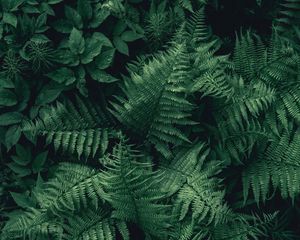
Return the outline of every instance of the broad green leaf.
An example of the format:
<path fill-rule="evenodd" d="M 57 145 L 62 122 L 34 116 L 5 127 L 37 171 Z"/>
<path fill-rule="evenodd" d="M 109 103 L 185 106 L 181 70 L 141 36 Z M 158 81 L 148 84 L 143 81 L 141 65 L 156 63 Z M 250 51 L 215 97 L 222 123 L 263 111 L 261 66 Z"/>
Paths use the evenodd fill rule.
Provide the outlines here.
<path fill-rule="evenodd" d="M 114 37 L 113 41 L 116 48 L 120 53 L 127 55 L 129 55 L 129 51 L 128 46 L 120 37 Z"/>
<path fill-rule="evenodd" d="M 103 34 L 99 32 L 97 32 L 93 34 L 94 37 L 98 39 L 98 41 L 102 43 L 103 46 L 109 47 L 113 47 L 113 46 L 110 40 Z"/>
<path fill-rule="evenodd" d="M 64 89 L 60 86 L 54 86 L 53 84 L 49 84 L 49 85 L 44 86 L 38 95 L 36 99 L 35 105 L 44 105 L 52 102 L 57 99 L 57 98 L 63 90 Z"/>
<path fill-rule="evenodd" d="M 7 112 L 9 113 L 0 114 L 0 126 L 6 126 L 18 123 L 20 123 L 24 117 L 21 113 L 17 112 Z"/>
<path fill-rule="evenodd" d="M 18 125 L 14 125 L 9 127 L 5 135 L 5 144 L 8 150 L 18 142 L 21 136 L 21 127 Z"/>
<path fill-rule="evenodd" d="M 90 63 L 94 58 L 95 57 L 99 55 L 101 51 L 103 43 L 100 38 L 97 37 L 97 34 L 92 34 L 94 35 L 90 38 L 86 39 L 86 43 L 85 50 L 81 58 L 81 62 L 84 64 Z"/>
<path fill-rule="evenodd" d="M 13 162 L 6 165 L 15 173 L 18 174 L 19 177 L 22 177 L 27 176 L 31 174 L 31 170 L 29 168 L 21 166 Z"/>
<path fill-rule="evenodd" d="M 133 31 L 126 31 L 124 32 L 123 32 L 121 36 L 122 40 L 126 42 L 130 42 L 134 41 L 143 37 L 143 35 L 138 34 Z"/>
<path fill-rule="evenodd" d="M 26 208 L 31 207 L 35 207 L 35 204 L 29 196 L 24 193 L 22 193 L 10 192 L 11 195 L 14 200 L 19 207 Z"/>
<path fill-rule="evenodd" d="M 52 4 L 50 5 L 55 4 L 62 2 L 64 0 L 48 0 L 48 4 Z"/>
<path fill-rule="evenodd" d="M 36 173 L 41 171 L 47 158 L 48 152 L 49 151 L 46 151 L 41 153 L 36 156 L 32 163 L 32 167 L 33 173 Z"/>
<path fill-rule="evenodd" d="M 62 67 L 50 73 L 46 74 L 49 78 L 59 83 L 62 83 L 66 85 L 69 85 L 75 82 L 76 80 L 75 75 L 74 77 L 74 73 L 71 69 L 64 67 Z"/>
<path fill-rule="evenodd" d="M 108 9 L 102 8 L 98 8 L 94 10 L 94 15 L 92 20 L 89 25 L 92 28 L 96 28 L 100 26 L 107 18 L 110 14 L 110 11 Z"/>
<path fill-rule="evenodd" d="M 4 12 L 3 17 L 3 22 L 11 25 L 16 28 L 17 26 L 17 18 L 14 14 L 10 13 Z"/>
<path fill-rule="evenodd" d="M 114 27 L 113 34 L 114 36 L 118 36 L 121 35 L 122 31 L 123 33 L 127 27 L 127 25 L 123 20 L 119 20 L 115 26 Z"/>
<path fill-rule="evenodd" d="M 73 27 L 76 27 L 78 29 L 82 29 L 83 25 L 82 19 L 79 13 L 74 9 L 68 6 L 65 6 L 65 13 L 66 17 L 73 25 Z"/>
<path fill-rule="evenodd" d="M 0 72 L 0 84 L 1 88 L 14 88 L 14 84 L 12 80 L 8 77 L 7 78 L 7 74 L 4 72 Z"/>
<path fill-rule="evenodd" d="M 35 23 L 35 30 L 36 28 L 35 32 L 38 33 L 45 32 L 43 31 L 47 30 L 47 27 L 45 30 L 44 26 L 46 25 L 47 19 L 47 14 L 44 13 L 40 15 L 37 19 Z"/>
<path fill-rule="evenodd" d="M 85 41 L 82 35 L 82 32 L 78 30 L 75 28 L 73 28 L 70 35 L 69 40 L 69 47 L 72 52 L 76 54 L 82 54 L 84 52 L 85 48 Z"/>
<path fill-rule="evenodd" d="M 93 10 L 91 4 L 90 0 L 78 0 L 77 3 L 77 10 L 78 12 L 81 16 L 84 21 L 90 20 L 91 19 Z"/>
<path fill-rule="evenodd" d="M 73 25 L 71 21 L 68 21 L 64 19 L 60 19 L 52 23 L 53 28 L 58 32 L 63 33 L 70 33 L 72 31 L 73 27 Z"/>
<path fill-rule="evenodd" d="M 3 106 L 12 106 L 16 104 L 17 104 L 17 98 L 15 94 L 11 91 L 7 89 L 0 89 L 0 107 Z"/>
<path fill-rule="evenodd" d="M 109 83 L 118 81 L 118 79 L 114 77 L 109 74 L 106 73 L 106 72 L 96 68 L 97 67 L 91 68 L 93 67 L 88 67 L 89 74 L 90 74 L 93 79 L 99 82 L 104 83 Z"/>
<path fill-rule="evenodd" d="M 113 60 L 115 52 L 115 49 L 108 49 L 110 50 L 103 51 L 100 55 L 96 57 L 95 61 L 96 67 L 100 69 L 104 69 L 108 68 L 111 64 Z"/>

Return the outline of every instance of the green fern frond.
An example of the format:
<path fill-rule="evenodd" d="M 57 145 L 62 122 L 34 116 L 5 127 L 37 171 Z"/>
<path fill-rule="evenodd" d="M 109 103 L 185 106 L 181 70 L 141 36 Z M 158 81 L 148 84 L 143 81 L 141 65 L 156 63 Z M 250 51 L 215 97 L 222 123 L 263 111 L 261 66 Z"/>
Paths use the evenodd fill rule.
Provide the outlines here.
<path fill-rule="evenodd" d="M 282 33 L 289 31 L 291 31 L 293 26 L 300 26 L 300 12 L 299 14 L 300 8 L 300 1 L 298 0 L 282 0 L 281 7 L 279 12 L 279 16 L 275 19 L 275 26 L 278 31 Z"/>
<path fill-rule="evenodd" d="M 119 103 L 112 103 L 113 107 L 112 112 L 120 122 L 133 131 L 142 136 L 146 136 L 150 143 L 154 144 L 157 150 L 167 158 L 171 156 L 169 145 L 177 145 L 183 142 L 189 142 L 184 133 L 180 130 L 180 126 L 184 126 L 194 124 L 194 122 L 188 119 L 191 115 L 191 111 L 194 106 L 186 100 L 186 86 L 190 83 L 190 78 L 188 74 L 189 70 L 189 59 L 185 49 L 184 45 L 179 45 L 171 52 L 167 54 L 163 54 L 155 58 L 148 64 L 144 66 L 143 74 L 139 75 L 132 73 L 132 77 L 129 81 L 125 82 L 125 91 L 126 98 L 118 98 Z"/>
<path fill-rule="evenodd" d="M 195 223 L 208 224 L 216 224 L 224 221 L 229 210 L 227 206 L 223 202 L 224 192 L 220 190 L 220 180 L 214 177 L 220 169 L 220 163 L 213 161 L 209 163 L 206 163 L 206 159 L 209 153 L 209 151 L 202 142 L 194 145 L 192 148 L 184 149 L 178 153 L 173 161 L 166 166 L 162 166 L 160 171 L 162 172 L 164 185 L 163 188 L 169 192 L 169 195 L 175 195 L 174 209 L 174 213 L 179 219 L 181 221 L 185 219 L 190 209 L 193 209 L 192 213 L 192 217 Z"/>
<path fill-rule="evenodd" d="M 132 151 L 129 145 L 125 145 L 122 141 L 114 147 L 113 155 L 109 156 L 110 160 L 106 170 L 101 174 L 101 182 L 105 192 L 104 197 L 112 206 L 114 210 L 111 217 L 124 221 L 137 223 L 146 233 L 162 238 L 168 234 L 170 215 L 166 213 L 171 209 L 166 205 L 164 205 L 161 201 L 166 197 L 159 187 L 161 183 L 161 176 L 151 171 L 151 164 L 138 162 L 136 157 L 136 153 Z"/>
<path fill-rule="evenodd" d="M 219 119 L 220 123 L 218 125 L 218 135 L 215 137 L 220 140 L 219 144 L 215 150 L 219 154 L 220 158 L 224 160 L 227 164 L 231 164 L 233 162 L 240 164 L 245 157 L 250 157 L 255 145 L 260 143 L 271 138 L 265 128 L 256 120 L 252 120 L 247 123 L 235 124 L 233 128 L 232 123 L 227 123 Z M 226 159 L 226 152 L 228 155 L 229 159 Z"/>
<path fill-rule="evenodd" d="M 85 158 L 94 157 L 97 155 L 103 155 L 107 149 L 109 138 L 113 136 L 115 132 L 109 128 L 111 126 L 109 116 L 102 111 L 99 107 L 93 106 L 91 103 L 82 101 L 81 99 L 77 98 L 76 105 L 69 101 L 64 105 L 58 102 L 55 106 L 44 108 L 40 111 L 40 117 L 34 122 L 25 124 L 24 130 L 34 135 L 41 135 L 46 136 L 46 141 L 48 144 L 53 142 L 55 151 L 61 150 L 67 153 L 73 154 L 77 153 L 78 159 L 82 156 Z"/>
<path fill-rule="evenodd" d="M 300 192 L 300 164 L 299 160 L 300 144 L 300 132 L 299 129 L 292 135 L 285 131 L 278 137 L 274 139 L 261 157 L 255 162 L 250 164 L 250 165 L 243 173 L 243 178 L 244 200 L 248 199 L 248 192 L 251 187 L 256 202 L 258 203 L 260 200 L 265 201 L 270 191 L 270 185 L 271 183 L 275 191 L 277 188 L 280 192 L 282 197 L 285 198 L 289 197 L 293 200 Z"/>
<path fill-rule="evenodd" d="M 129 233 L 126 225 L 124 222 L 116 221 L 110 217 L 110 212 L 104 209 L 104 207 L 96 210 L 97 211 L 90 210 L 92 209 L 83 210 L 81 214 L 70 217 L 65 227 L 66 233 L 66 239 L 79 240 L 93 239 L 98 240 L 102 239 L 109 240 L 116 240 L 116 232 L 118 228 L 122 228 L 120 232 L 121 232 L 124 240 L 129 240 Z"/>
<path fill-rule="evenodd" d="M 43 188 L 37 195 L 37 199 L 41 208 L 46 209 L 48 213 L 60 216 L 64 216 L 77 211 L 83 208 L 93 207 L 97 208 L 104 192 L 101 187 L 101 172 L 87 166 L 71 163 L 61 163 L 57 168 L 55 172 L 55 176 L 50 180 L 44 184 Z"/>
<path fill-rule="evenodd" d="M 10 219 L 2 230 L 1 239 L 6 240 L 24 239 L 37 240 L 45 239 L 62 240 L 63 238 L 63 224 L 60 220 L 54 219 L 49 218 L 45 212 L 32 208 L 30 208 L 25 212 L 21 214 L 17 214 L 10 218 Z"/>
<path fill-rule="evenodd" d="M 221 225 L 216 226 L 215 228 L 211 229 L 211 239 L 218 240 L 236 240 L 257 239 L 262 238 L 267 239 L 268 235 L 267 234 L 267 228 L 269 224 L 273 221 L 276 216 L 276 212 L 275 214 L 265 214 L 261 217 L 253 215 L 238 214 L 234 214 L 230 220 L 226 223 Z"/>

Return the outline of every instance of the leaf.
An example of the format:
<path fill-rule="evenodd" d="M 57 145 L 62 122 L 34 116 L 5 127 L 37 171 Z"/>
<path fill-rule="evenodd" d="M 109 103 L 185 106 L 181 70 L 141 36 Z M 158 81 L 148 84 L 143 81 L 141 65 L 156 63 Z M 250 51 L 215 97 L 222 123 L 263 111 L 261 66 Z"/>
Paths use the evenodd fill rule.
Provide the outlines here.
<path fill-rule="evenodd" d="M 10 112 L 2 114 L 0 116 L 0 126 L 6 126 L 18 123 L 20 123 L 24 117 L 21 113 L 17 112 Z"/>
<path fill-rule="evenodd" d="M 74 26 L 73 26 L 71 22 L 64 19 L 60 19 L 52 23 L 53 28 L 58 32 L 63 33 L 70 33 L 72 30 Z"/>
<path fill-rule="evenodd" d="M 84 64 L 90 63 L 94 58 L 95 57 L 99 55 L 101 51 L 103 43 L 102 43 L 101 39 L 97 37 L 97 34 L 94 34 L 91 38 L 87 39 L 86 42 L 85 50 L 81 58 L 81 62 Z"/>
<path fill-rule="evenodd" d="M 127 55 L 129 55 L 129 51 L 128 46 L 120 37 L 114 37 L 113 41 L 115 46 L 120 53 Z"/>
<path fill-rule="evenodd" d="M 96 10 L 95 9 L 96 13 L 94 13 L 94 16 L 92 20 L 89 25 L 92 28 L 96 28 L 100 26 L 107 18 L 110 14 L 110 11 L 108 9 L 104 8 L 100 8 Z"/>
<path fill-rule="evenodd" d="M 6 89 L 0 89 L 0 108 L 2 104 L 2 106 L 12 106 L 16 104 L 17 102 L 17 98 L 15 94 L 11 91 Z"/>
<path fill-rule="evenodd" d="M 19 165 L 14 162 L 10 163 L 6 165 L 15 173 L 18 174 L 19 177 L 23 177 L 27 176 L 31 174 L 31 170 L 29 168 L 25 167 Z"/>
<path fill-rule="evenodd" d="M 68 6 L 65 6 L 65 15 L 67 19 L 71 22 L 72 22 L 74 28 L 75 27 L 79 29 L 82 29 L 83 25 L 82 19 L 79 13 L 74 9 Z"/>
<path fill-rule="evenodd" d="M 104 83 L 109 83 L 113 82 L 118 81 L 118 79 L 103 71 L 94 67 L 95 68 L 89 67 L 88 69 L 89 73 L 93 79 L 99 82 Z"/>
<path fill-rule="evenodd" d="M 40 15 L 37 19 L 35 23 L 35 27 L 36 31 L 34 32 L 38 33 L 45 32 L 43 31 L 47 30 L 47 27 L 45 30 L 44 26 L 46 25 L 47 19 L 47 14 L 44 13 Z"/>
<path fill-rule="evenodd" d="M 24 193 L 22 193 L 10 192 L 11 195 L 14 200 L 19 207 L 26 208 L 31 207 L 35 207 L 35 205 L 31 198 L 27 195 Z"/>
<path fill-rule="evenodd" d="M 39 93 L 36 99 L 35 105 L 42 105 L 50 103 L 57 99 L 57 98 L 63 90 L 64 89 L 60 86 L 58 86 L 51 84 L 47 84 L 49 85 L 45 85 Z"/>
<path fill-rule="evenodd" d="M 47 158 L 48 152 L 49 151 L 44 151 L 46 152 L 43 152 L 37 155 L 33 161 L 32 166 L 33 173 L 37 173 L 41 171 Z"/>
<path fill-rule="evenodd" d="M 5 144 L 8 150 L 18 142 L 21 136 L 21 127 L 18 125 L 12 125 L 14 126 L 9 127 L 5 135 Z"/>
<path fill-rule="evenodd" d="M 126 42 L 130 42 L 134 41 L 143 37 L 143 35 L 138 34 L 133 31 L 126 31 L 124 32 L 123 32 L 121 36 L 122 40 Z"/>
<path fill-rule="evenodd" d="M 104 69 L 108 68 L 111 64 L 113 60 L 115 52 L 115 49 L 110 49 L 103 52 L 97 57 L 96 57 L 95 61 L 96 67 L 100 69 Z"/>
<path fill-rule="evenodd" d="M 69 47 L 72 52 L 76 54 L 82 54 L 84 52 L 85 48 L 85 43 L 84 39 L 82 35 L 82 32 L 78 30 L 75 28 L 73 28 L 70 35 L 69 40 Z"/>
<path fill-rule="evenodd" d="M 77 3 L 77 10 L 78 12 L 81 16 L 84 21 L 90 20 L 91 19 L 93 10 L 91 5 L 90 0 L 78 0 Z"/>
<path fill-rule="evenodd" d="M 5 72 L 0 72 L 0 86 L 3 88 L 14 88 L 14 84 L 12 80 L 9 78 Z"/>
<path fill-rule="evenodd" d="M 51 79 L 59 83 L 64 83 L 65 85 L 69 85 L 76 81 L 76 79 L 74 75 L 74 73 L 71 69 L 64 67 L 63 67 L 47 74 L 45 75 L 47 76 Z"/>
<path fill-rule="evenodd" d="M 16 28 L 17 26 L 17 17 L 13 14 L 5 12 L 4 11 L 3 18 L 3 22 L 11 25 Z"/>

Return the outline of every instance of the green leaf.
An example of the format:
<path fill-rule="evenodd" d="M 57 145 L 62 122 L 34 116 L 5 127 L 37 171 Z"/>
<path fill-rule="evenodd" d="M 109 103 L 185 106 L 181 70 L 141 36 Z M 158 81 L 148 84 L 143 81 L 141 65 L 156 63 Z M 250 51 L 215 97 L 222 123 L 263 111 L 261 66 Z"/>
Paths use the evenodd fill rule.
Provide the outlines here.
<path fill-rule="evenodd" d="M 37 155 L 33 161 L 32 166 L 33 173 L 37 173 L 41 171 L 47 158 L 48 152 L 49 151 L 44 151 L 46 152 L 43 152 Z"/>
<path fill-rule="evenodd" d="M 57 99 L 57 98 L 63 90 L 64 89 L 60 86 L 58 86 L 51 84 L 47 84 L 49 85 L 44 86 L 38 95 L 36 99 L 35 105 L 44 105 L 52 102 Z"/>
<path fill-rule="evenodd" d="M 7 89 L 0 89 L 0 107 L 3 106 L 12 106 L 16 104 L 17 104 L 17 98 L 15 94 L 11 91 Z"/>
<path fill-rule="evenodd" d="M 110 83 L 118 81 L 118 79 L 105 72 L 101 70 L 96 68 L 97 67 L 91 68 L 93 67 L 88 67 L 89 74 L 90 74 L 93 79 L 99 82 L 104 83 Z"/>
<path fill-rule="evenodd" d="M 18 123 L 20 123 L 24 117 L 21 113 L 17 112 L 10 112 L 2 114 L 0 116 L 0 126 L 6 126 Z"/>
<path fill-rule="evenodd" d="M 48 4 L 52 4 L 51 5 L 59 3 L 63 1 L 64 0 L 48 0 Z"/>
<path fill-rule="evenodd" d="M 0 86 L 3 88 L 14 88 L 14 84 L 12 80 L 9 78 L 5 72 L 0 72 Z"/>
<path fill-rule="evenodd" d="M 116 48 L 120 53 L 127 55 L 129 55 L 129 51 L 128 46 L 120 37 L 114 37 L 113 41 Z"/>
<path fill-rule="evenodd" d="M 90 0 L 78 0 L 77 3 L 77 10 L 78 12 L 81 16 L 84 21 L 90 20 L 91 19 L 93 10 L 91 4 Z"/>
<path fill-rule="evenodd" d="M 74 73 L 71 69 L 64 67 L 62 67 L 50 73 L 46 74 L 49 78 L 59 83 L 64 83 L 65 85 L 69 85 L 75 82 L 76 80 L 75 75 L 74 77 Z"/>
<path fill-rule="evenodd" d="M 58 32 L 63 33 L 70 33 L 72 30 L 74 26 L 73 26 L 72 22 L 68 21 L 64 19 L 60 19 L 52 23 L 53 28 Z"/>
<path fill-rule="evenodd" d="M 18 142 L 21 136 L 21 127 L 18 125 L 12 125 L 14 126 L 9 127 L 5 135 L 5 144 L 8 150 Z"/>
<path fill-rule="evenodd" d="M 17 26 L 17 17 L 13 14 L 5 12 L 3 15 L 3 22 L 11 25 L 16 28 Z"/>
<path fill-rule="evenodd" d="M 143 35 L 138 34 L 133 31 L 126 31 L 124 32 L 123 32 L 121 36 L 122 40 L 126 42 L 130 42 L 134 41 L 143 37 Z"/>
<path fill-rule="evenodd" d="M 127 26 L 127 25 L 123 20 L 119 20 L 115 26 L 114 27 L 113 34 L 114 36 L 118 36 L 121 35 L 122 32 L 124 32 Z"/>
<path fill-rule="evenodd" d="M 72 52 L 76 54 L 82 54 L 84 52 L 85 48 L 85 41 L 82 35 L 82 32 L 78 30 L 75 28 L 73 28 L 70 35 L 69 40 L 69 47 Z"/>
<path fill-rule="evenodd" d="M 24 193 L 22 193 L 10 192 L 11 195 L 14 200 L 19 207 L 26 208 L 31 207 L 35 207 L 35 205 L 31 198 L 27 195 Z"/>
<path fill-rule="evenodd" d="M 8 164 L 7 165 L 14 173 L 18 174 L 19 177 L 22 177 L 27 176 L 31 174 L 31 170 L 29 168 L 25 167 L 19 165 L 14 162 Z"/>
<path fill-rule="evenodd" d="M 82 29 L 83 25 L 82 19 L 79 13 L 74 9 L 68 6 L 65 6 L 65 14 L 67 19 L 71 22 L 72 22 L 74 28 L 75 27 L 79 29 Z"/>
<path fill-rule="evenodd" d="M 81 58 L 81 62 L 84 64 L 90 63 L 94 58 L 100 54 L 103 44 L 102 39 L 97 37 L 97 34 L 93 34 L 93 36 L 92 37 L 87 39 L 86 42 L 85 50 Z"/>
<path fill-rule="evenodd" d="M 100 69 L 104 69 L 108 68 L 111 64 L 113 60 L 115 52 L 115 49 L 110 49 L 103 52 L 97 57 L 96 57 L 95 61 L 96 67 Z"/>
<path fill-rule="evenodd" d="M 110 11 L 108 9 L 102 8 L 98 8 L 100 9 L 96 9 L 94 13 L 94 16 L 92 20 L 89 25 L 92 28 L 96 28 L 100 26 L 107 18 L 110 14 Z"/>

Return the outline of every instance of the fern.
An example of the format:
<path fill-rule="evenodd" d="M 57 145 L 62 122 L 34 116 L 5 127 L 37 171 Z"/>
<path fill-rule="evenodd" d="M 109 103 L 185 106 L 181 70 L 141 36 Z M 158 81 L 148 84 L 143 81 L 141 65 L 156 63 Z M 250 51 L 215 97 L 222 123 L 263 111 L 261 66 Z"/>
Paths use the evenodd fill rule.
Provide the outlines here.
<path fill-rule="evenodd" d="M 63 224 L 61 220 L 53 219 L 49 218 L 45 212 L 32 208 L 26 212 L 21 215 L 17 214 L 11 218 L 6 224 L 2 231 L 1 239 L 5 240 L 14 239 L 28 239 L 33 240 L 48 239 L 50 238 L 54 240 L 63 240 Z"/>
<path fill-rule="evenodd" d="M 41 135 L 46 136 L 46 141 L 48 144 L 53 142 L 56 152 L 60 149 L 64 152 L 72 154 L 77 153 L 78 158 L 84 157 L 85 158 L 94 157 L 97 155 L 103 155 L 107 148 L 109 139 L 116 133 L 108 128 L 111 126 L 109 117 L 99 108 L 91 105 L 91 103 L 85 102 L 78 98 L 76 107 L 70 100 L 64 105 L 58 102 L 55 107 L 53 106 L 40 110 L 40 117 L 34 122 L 27 123 L 23 128 L 25 132 L 29 132 L 32 136 Z"/>
<path fill-rule="evenodd" d="M 161 237 L 168 234 L 170 215 L 167 214 L 169 207 L 161 202 L 165 197 L 164 192 L 160 191 L 159 186 L 161 183 L 160 176 L 151 171 L 151 166 L 147 163 L 137 161 L 137 153 L 133 152 L 128 145 L 124 145 L 123 140 L 115 146 L 115 147 L 107 165 L 107 171 L 104 171 L 101 176 L 101 181 L 105 193 L 104 198 L 111 204 L 114 209 L 112 216 L 117 219 L 128 222 L 133 222 L 139 225 L 146 233 Z"/>
<path fill-rule="evenodd" d="M 181 221 L 186 218 L 191 207 L 192 211 L 192 218 L 195 224 L 216 224 L 224 221 L 229 210 L 223 202 L 223 196 L 224 192 L 220 190 L 219 181 L 215 176 L 218 172 L 220 163 L 212 161 L 209 163 L 205 163 L 209 151 L 204 144 L 200 142 L 191 148 L 180 151 L 172 162 L 166 166 L 161 167 L 161 169 L 165 184 L 163 185 L 164 189 L 169 190 L 171 195 L 175 194 L 174 209 L 174 213 L 179 219 Z"/>
<path fill-rule="evenodd" d="M 163 54 L 155 58 L 148 64 L 144 66 L 143 74 L 139 75 L 132 73 L 132 79 L 126 82 L 124 91 L 127 98 L 118 98 L 119 103 L 113 103 L 113 108 L 112 113 L 117 117 L 120 122 L 133 131 L 147 138 L 150 143 L 154 144 L 155 148 L 167 158 L 172 155 L 168 144 L 177 145 L 183 142 L 190 142 L 182 131 L 178 127 L 194 124 L 194 122 L 188 119 L 193 108 L 192 104 L 187 101 L 185 97 L 186 93 L 186 86 L 190 80 L 188 76 L 188 55 L 186 54 L 184 45 L 179 45 L 172 51 L 167 54 Z"/>
<path fill-rule="evenodd" d="M 46 209 L 48 213 L 58 215 L 67 215 L 76 212 L 83 208 L 87 208 L 93 206 L 97 208 L 104 192 L 101 187 L 101 173 L 93 168 L 77 164 L 65 163 L 61 163 L 55 171 L 55 176 L 51 180 L 44 184 L 43 188 L 37 195 L 37 199 L 42 209 Z"/>
<path fill-rule="evenodd" d="M 91 239 L 103 239 L 112 240 L 116 239 L 116 229 L 119 228 L 124 240 L 129 239 L 129 235 L 127 227 L 124 222 L 117 222 L 113 219 L 110 218 L 110 212 L 103 208 L 101 208 L 95 211 L 88 209 L 80 215 L 74 216 L 68 218 L 68 222 L 65 228 L 66 230 L 66 239 L 82 240 Z"/>
<path fill-rule="evenodd" d="M 256 202 L 267 200 L 267 196 L 270 192 L 270 185 L 271 183 L 274 189 L 279 189 L 283 198 L 291 197 L 293 200 L 300 191 L 299 184 L 299 154 L 300 147 L 299 142 L 299 130 L 297 130 L 294 135 L 292 135 L 285 131 L 279 136 L 273 140 L 259 160 L 249 166 L 243 173 L 243 179 L 244 199 L 248 199 L 248 191 L 251 187 Z"/>

